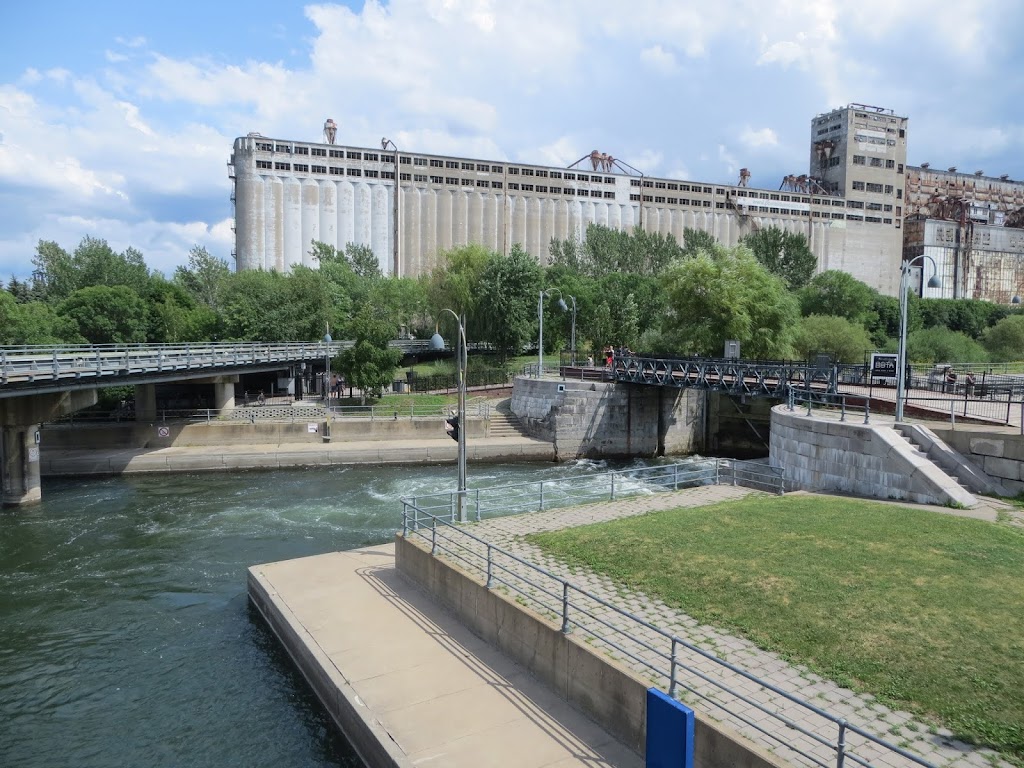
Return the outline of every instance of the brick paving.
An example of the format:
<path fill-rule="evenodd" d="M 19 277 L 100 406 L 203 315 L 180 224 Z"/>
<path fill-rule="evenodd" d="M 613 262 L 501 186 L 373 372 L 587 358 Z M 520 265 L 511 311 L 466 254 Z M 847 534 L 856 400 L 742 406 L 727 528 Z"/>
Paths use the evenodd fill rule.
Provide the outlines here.
<path fill-rule="evenodd" d="M 869 694 L 856 694 L 748 642 L 703 624 L 647 595 L 616 585 L 609 577 L 566 565 L 525 541 L 526 534 L 567 528 L 679 507 L 697 507 L 759 493 L 735 486 L 705 486 L 686 490 L 490 519 L 467 526 L 467 530 L 495 547 L 542 568 L 589 594 L 572 593 L 570 614 L 573 632 L 664 690 L 668 685 L 672 635 L 819 709 L 943 768 L 1009 768 L 1013 765 L 991 750 L 974 748 L 954 740 L 950 732 L 881 705 Z M 681 646 L 677 648 L 679 695 L 684 702 L 736 730 L 784 760 L 799 765 L 834 765 L 838 727 L 833 721 L 698 653 Z M 531 571 L 513 559 L 493 557 L 493 585 L 555 621 L 561 620 L 561 590 L 560 583 Z M 848 730 L 846 734 L 847 751 L 868 763 L 885 768 L 906 768 L 915 762 Z M 439 550 L 448 550 L 452 559 L 486 572 L 486 548 L 466 538 L 438 531 Z M 629 612 L 649 627 L 609 609 L 602 601 Z M 604 640 L 588 635 L 588 628 L 603 635 Z"/>

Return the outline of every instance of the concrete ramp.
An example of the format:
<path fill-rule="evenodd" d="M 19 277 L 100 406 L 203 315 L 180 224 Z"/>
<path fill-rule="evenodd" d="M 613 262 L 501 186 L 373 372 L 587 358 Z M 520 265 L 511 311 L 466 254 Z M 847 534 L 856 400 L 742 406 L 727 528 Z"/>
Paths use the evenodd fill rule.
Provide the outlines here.
<path fill-rule="evenodd" d="M 946 443 L 927 427 L 915 424 L 897 424 L 896 428 L 905 438 L 948 474 L 973 493 L 995 496 L 1011 496 L 1014 495 L 996 479 L 990 476 L 979 466 L 965 457 Z"/>

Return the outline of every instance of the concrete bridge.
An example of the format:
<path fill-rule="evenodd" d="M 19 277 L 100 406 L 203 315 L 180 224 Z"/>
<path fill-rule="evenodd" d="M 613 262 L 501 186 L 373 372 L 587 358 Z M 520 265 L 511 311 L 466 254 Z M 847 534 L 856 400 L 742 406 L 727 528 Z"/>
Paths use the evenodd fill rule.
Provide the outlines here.
<path fill-rule="evenodd" d="M 214 409 L 221 410 L 234 408 L 235 385 L 243 374 L 285 371 L 287 380 L 294 381 L 297 369 L 306 365 L 326 371 L 327 360 L 354 344 L 350 341 L 329 342 L 263 343 L 215 343 L 172 345 L 89 345 L 0 348 L 0 504 L 7 506 L 35 501 L 41 498 L 39 468 L 40 425 L 97 403 L 98 388 L 132 385 L 135 390 L 135 419 L 152 420 L 157 416 L 157 384 L 184 381 L 212 386 Z M 391 344 L 409 354 L 428 350 L 428 340 L 395 340 Z"/>

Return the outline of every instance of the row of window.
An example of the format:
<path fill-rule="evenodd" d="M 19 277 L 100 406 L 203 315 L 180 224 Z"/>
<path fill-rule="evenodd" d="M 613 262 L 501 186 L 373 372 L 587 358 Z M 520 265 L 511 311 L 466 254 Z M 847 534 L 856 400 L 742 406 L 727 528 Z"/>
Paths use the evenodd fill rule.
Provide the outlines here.
<path fill-rule="evenodd" d="M 894 159 L 887 159 L 879 157 L 875 157 L 867 158 L 862 155 L 852 155 L 852 165 L 866 165 L 879 168 L 893 169 L 896 165 Z M 899 172 L 902 173 L 903 167 L 901 163 Z"/>

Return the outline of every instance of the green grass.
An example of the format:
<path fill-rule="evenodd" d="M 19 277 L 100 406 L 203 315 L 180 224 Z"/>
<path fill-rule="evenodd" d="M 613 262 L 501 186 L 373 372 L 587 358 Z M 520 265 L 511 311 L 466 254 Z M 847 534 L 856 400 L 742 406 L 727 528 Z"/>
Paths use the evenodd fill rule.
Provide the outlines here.
<path fill-rule="evenodd" d="M 1024 530 L 928 511 L 856 500 L 816 497 L 754 497 L 707 507 L 674 510 L 601 524 L 529 536 L 531 541 L 572 564 L 610 575 L 622 585 L 655 596 L 702 622 L 727 629 L 843 685 L 874 694 L 888 704 L 937 720 L 967 742 L 994 747 L 1024 765 Z"/>
<path fill-rule="evenodd" d="M 420 407 L 428 407 L 449 405 L 457 402 L 457 395 L 434 394 L 426 393 L 414 393 L 412 394 L 386 394 L 379 398 L 366 397 L 366 405 L 400 408 L 409 408 L 411 404 Z M 351 406 L 359 406 L 361 402 L 359 397 L 350 398 L 332 399 L 332 405 Z"/>

